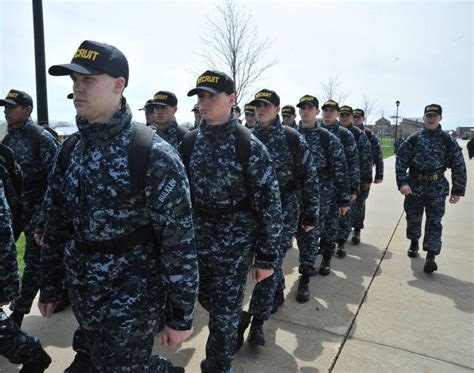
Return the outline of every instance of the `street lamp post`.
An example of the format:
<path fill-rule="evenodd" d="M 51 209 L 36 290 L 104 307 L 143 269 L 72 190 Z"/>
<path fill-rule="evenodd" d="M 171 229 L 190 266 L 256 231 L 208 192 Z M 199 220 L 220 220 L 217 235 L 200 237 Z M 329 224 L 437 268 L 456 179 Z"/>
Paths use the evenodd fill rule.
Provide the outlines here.
<path fill-rule="evenodd" d="M 396 102 L 396 118 L 395 116 L 396 120 L 395 133 L 395 141 L 397 141 L 397 137 L 398 123 L 398 110 L 400 103 L 400 102 L 398 99 Z"/>

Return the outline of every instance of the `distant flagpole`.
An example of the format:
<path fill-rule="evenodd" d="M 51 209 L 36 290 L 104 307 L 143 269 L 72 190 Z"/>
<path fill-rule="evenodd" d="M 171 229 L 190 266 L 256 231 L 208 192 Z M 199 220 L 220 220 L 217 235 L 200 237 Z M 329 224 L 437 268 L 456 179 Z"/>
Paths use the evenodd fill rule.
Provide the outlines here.
<path fill-rule="evenodd" d="M 44 31 L 43 18 L 42 0 L 32 0 L 33 10 L 34 35 L 35 55 L 36 86 L 36 102 L 38 123 L 44 122 L 49 123 L 48 118 L 47 91 L 46 77 L 45 56 Z"/>

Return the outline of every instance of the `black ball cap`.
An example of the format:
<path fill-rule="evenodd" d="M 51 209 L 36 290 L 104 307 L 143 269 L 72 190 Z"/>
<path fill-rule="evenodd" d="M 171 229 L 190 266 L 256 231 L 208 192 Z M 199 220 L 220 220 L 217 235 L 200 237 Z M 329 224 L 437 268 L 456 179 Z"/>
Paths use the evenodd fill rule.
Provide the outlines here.
<path fill-rule="evenodd" d="M 300 98 L 299 102 L 296 106 L 300 108 L 305 104 L 309 104 L 314 106 L 317 108 L 319 108 L 319 102 L 317 98 L 311 95 L 304 95 L 304 96 Z"/>
<path fill-rule="evenodd" d="M 340 107 L 340 112 L 341 114 L 344 113 L 352 115 L 353 113 L 353 108 L 351 106 L 345 105 Z"/>
<path fill-rule="evenodd" d="M 287 116 L 296 115 L 295 107 L 291 105 L 286 105 L 282 107 L 281 111 L 281 115 L 283 116 Z"/>
<path fill-rule="evenodd" d="M 23 106 L 28 107 L 28 106 L 33 107 L 33 101 L 30 95 L 25 92 L 13 89 L 11 89 L 4 100 L 0 100 L 0 106 L 5 106 L 6 104 L 15 105 L 19 105 Z"/>
<path fill-rule="evenodd" d="M 353 114 L 356 115 L 363 117 L 365 117 L 365 113 L 364 110 L 363 110 L 359 108 L 355 109 L 354 108 Z"/>
<path fill-rule="evenodd" d="M 337 110 L 338 111 L 340 110 L 339 105 L 336 101 L 330 99 L 325 102 L 324 103 L 322 106 L 322 110 L 331 109 Z"/>
<path fill-rule="evenodd" d="M 262 89 L 255 95 L 254 99 L 250 104 L 252 105 L 256 105 L 260 102 L 271 104 L 278 106 L 280 105 L 280 98 L 276 92 L 271 90 L 266 89 Z"/>
<path fill-rule="evenodd" d="M 126 81 L 126 85 L 128 85 L 129 75 L 129 69 L 128 62 L 124 54 L 114 46 L 94 41 L 87 40 L 82 42 L 72 58 L 71 63 L 51 66 L 48 70 L 49 74 L 55 76 L 60 76 L 69 75 L 73 72 L 85 75 L 89 75 L 106 74 L 112 77 L 124 77 Z"/>
<path fill-rule="evenodd" d="M 178 102 L 177 98 L 175 94 L 169 91 L 159 91 L 154 95 L 153 99 L 153 103 L 154 105 L 158 105 L 176 107 L 178 103 Z"/>
<path fill-rule="evenodd" d="M 208 70 L 201 74 L 198 78 L 196 82 L 196 87 L 188 92 L 186 96 L 192 96 L 197 94 L 201 91 L 206 91 L 211 93 L 218 94 L 224 92 L 230 94 L 235 92 L 235 88 L 234 81 L 226 74 L 222 72 L 216 71 Z"/>
<path fill-rule="evenodd" d="M 440 105 L 436 104 L 429 104 L 431 105 L 427 105 L 424 110 L 424 114 L 435 114 L 442 115 L 442 108 Z"/>

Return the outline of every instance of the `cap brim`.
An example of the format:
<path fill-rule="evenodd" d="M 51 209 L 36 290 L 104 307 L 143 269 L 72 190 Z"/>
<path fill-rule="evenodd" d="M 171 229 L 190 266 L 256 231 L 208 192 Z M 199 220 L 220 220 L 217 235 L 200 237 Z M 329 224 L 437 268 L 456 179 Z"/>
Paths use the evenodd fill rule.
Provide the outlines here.
<path fill-rule="evenodd" d="M 0 106 L 5 106 L 5 104 L 14 105 L 18 105 L 25 106 L 23 105 L 22 105 L 12 100 L 8 99 L 0 99 Z"/>
<path fill-rule="evenodd" d="M 336 106 L 328 105 L 324 105 L 320 108 L 323 110 L 325 110 L 325 108 L 333 109 L 339 111 L 340 111 L 340 108 Z"/>
<path fill-rule="evenodd" d="M 103 74 L 103 72 L 87 67 L 73 63 L 69 63 L 71 64 L 53 65 L 48 69 L 48 73 L 53 76 L 60 76 L 69 75 L 74 72 L 85 75 L 94 75 Z"/>
<path fill-rule="evenodd" d="M 224 92 L 224 91 L 209 87 L 203 86 L 199 87 L 197 87 L 189 91 L 187 94 L 188 97 L 198 94 L 201 91 L 206 91 L 211 93 L 218 94 Z"/>
<path fill-rule="evenodd" d="M 296 104 L 296 107 L 301 108 L 302 105 L 307 104 L 317 107 L 316 106 L 314 103 L 307 101 L 306 101 Z"/>
<path fill-rule="evenodd" d="M 276 105 L 270 101 L 265 99 L 259 98 L 260 99 L 256 99 L 249 103 L 249 105 L 256 105 L 258 102 L 262 102 L 268 104 L 278 106 Z"/>
<path fill-rule="evenodd" d="M 244 111 L 245 114 L 250 114 L 254 115 L 256 113 L 253 111 Z"/>
<path fill-rule="evenodd" d="M 426 115 L 430 114 L 441 115 L 439 112 L 431 111 L 427 112 L 424 114 Z"/>

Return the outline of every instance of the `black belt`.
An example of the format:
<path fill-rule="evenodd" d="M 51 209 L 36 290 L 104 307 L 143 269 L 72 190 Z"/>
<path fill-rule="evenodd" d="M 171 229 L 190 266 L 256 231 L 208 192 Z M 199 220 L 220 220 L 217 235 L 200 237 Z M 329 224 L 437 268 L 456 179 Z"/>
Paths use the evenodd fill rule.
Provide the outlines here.
<path fill-rule="evenodd" d="M 443 176 L 444 178 L 444 170 L 440 170 L 432 172 L 420 172 L 412 170 L 410 170 L 409 173 L 410 178 L 417 181 L 426 181 L 424 182 L 440 180 Z"/>
<path fill-rule="evenodd" d="M 77 239 L 75 241 L 75 248 L 85 254 L 93 254 L 99 252 L 108 254 L 125 252 L 137 245 L 142 245 L 155 241 L 155 236 L 152 224 L 148 224 L 140 227 L 127 235 L 108 240 L 84 242 Z"/>
<path fill-rule="evenodd" d="M 251 211 L 251 205 L 250 200 L 247 196 L 245 199 L 238 201 L 236 205 L 226 207 L 222 208 L 216 208 L 210 209 L 194 201 L 193 202 L 193 212 L 199 216 L 206 219 L 219 219 L 231 214 L 242 211 Z"/>

